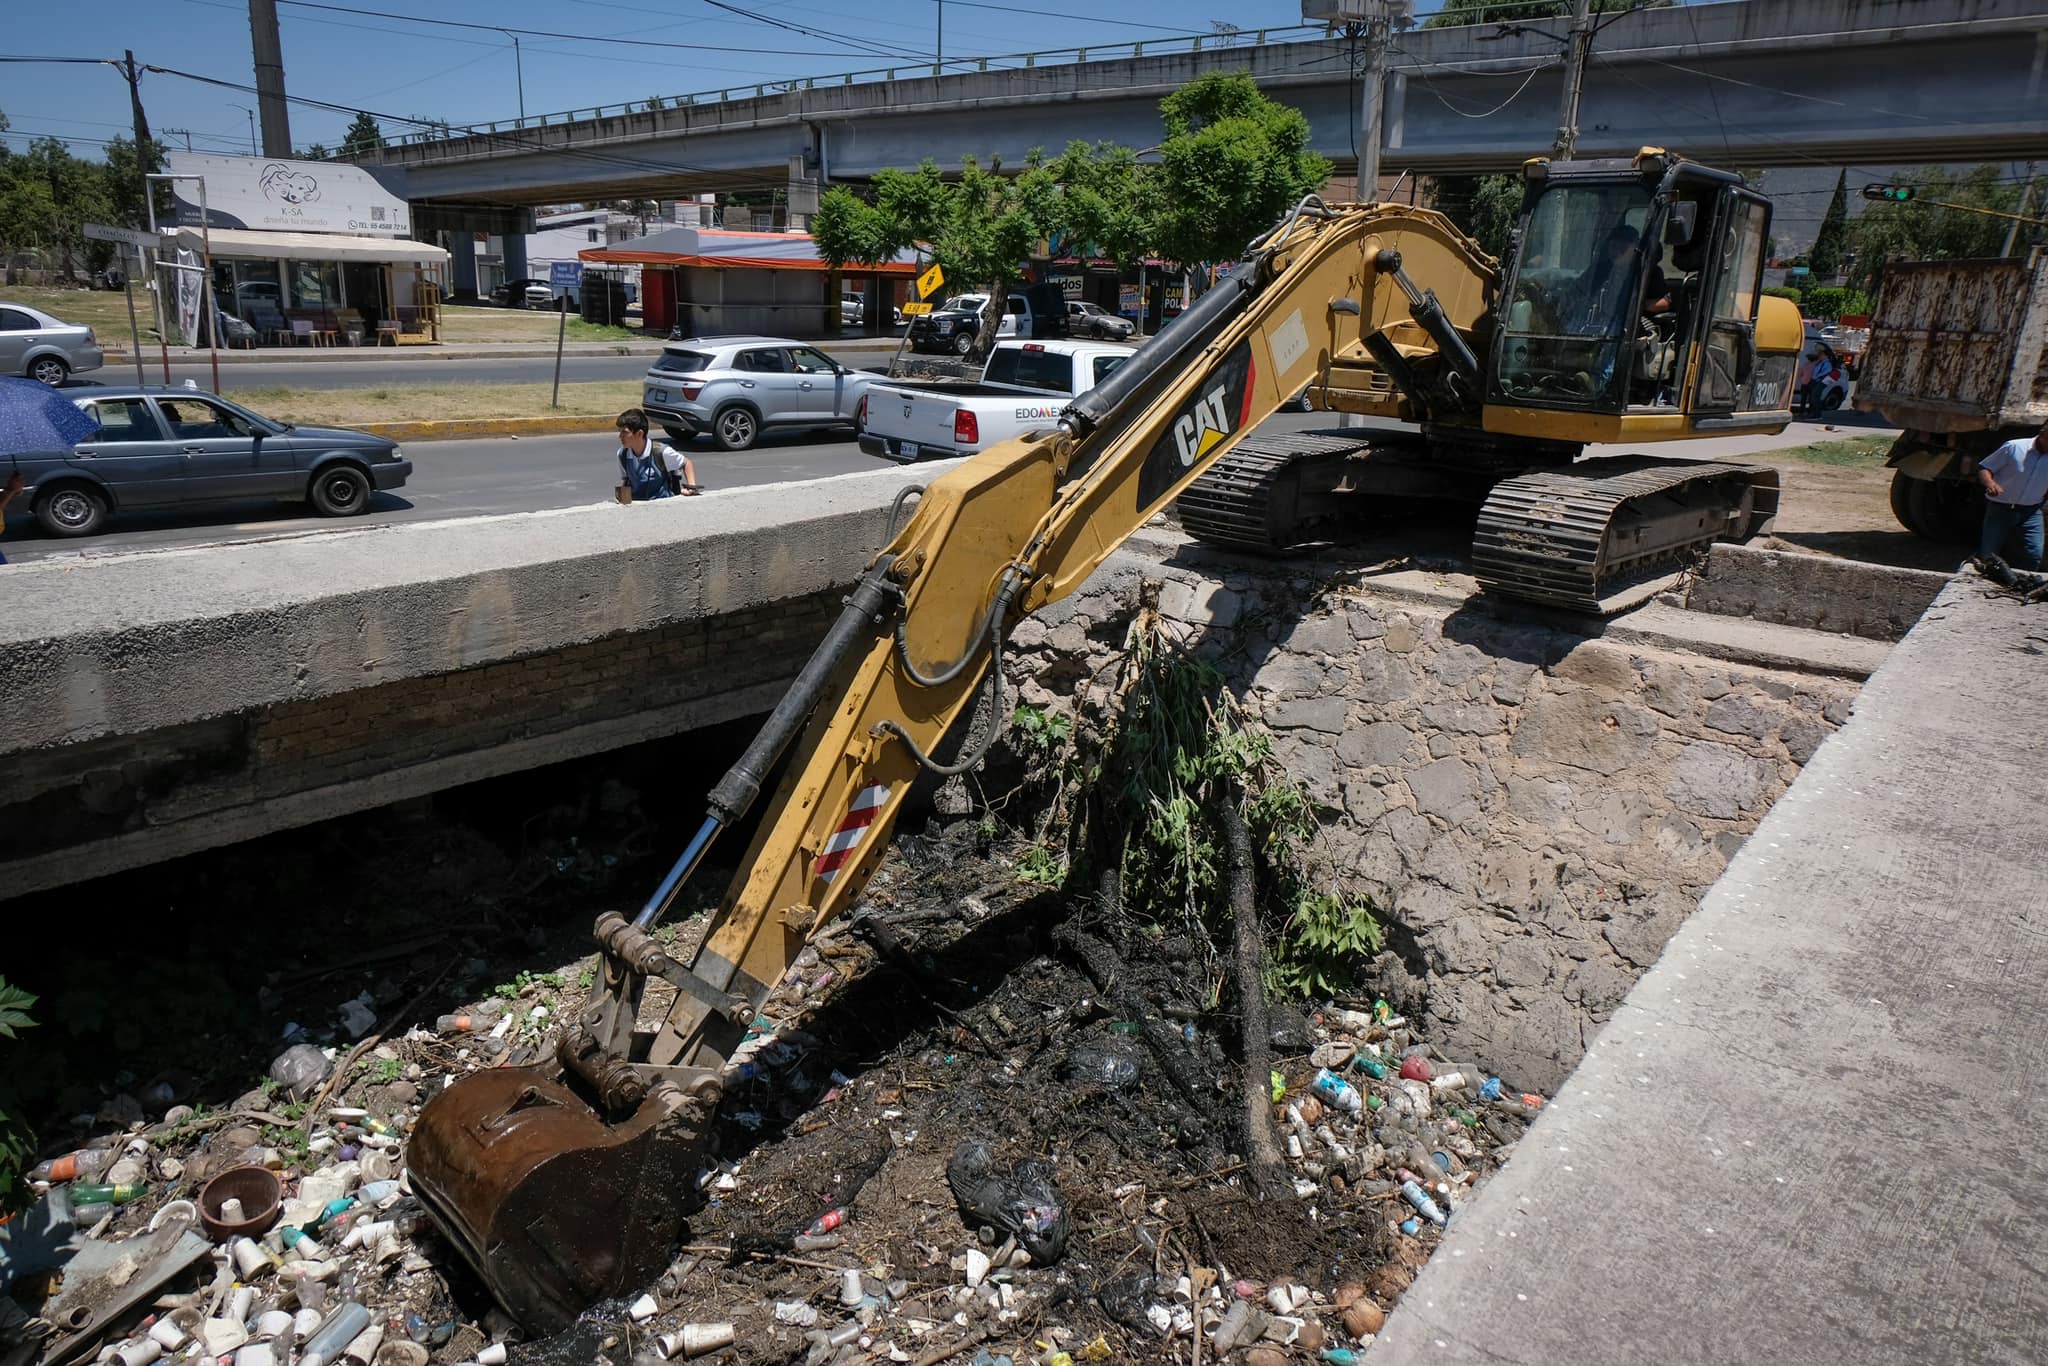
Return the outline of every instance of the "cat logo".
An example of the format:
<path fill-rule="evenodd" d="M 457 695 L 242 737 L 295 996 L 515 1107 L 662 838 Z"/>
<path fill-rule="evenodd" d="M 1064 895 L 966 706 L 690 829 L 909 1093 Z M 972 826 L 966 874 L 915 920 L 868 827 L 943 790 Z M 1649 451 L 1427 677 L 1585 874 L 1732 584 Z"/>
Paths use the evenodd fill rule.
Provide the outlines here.
<path fill-rule="evenodd" d="M 1232 426 L 1225 409 L 1225 387 L 1219 382 L 1198 399 L 1191 411 L 1184 413 L 1175 423 L 1174 434 L 1182 465 L 1191 465 L 1198 457 L 1206 455 L 1215 445 L 1226 438 Z"/>
<path fill-rule="evenodd" d="M 1148 515 L 1190 477 L 1195 466 L 1215 456 L 1219 448 L 1233 441 L 1248 427 L 1255 384 L 1255 370 L 1249 341 L 1241 341 L 1207 379 L 1204 388 L 1187 402 L 1149 449 L 1137 482 L 1137 507 Z"/>

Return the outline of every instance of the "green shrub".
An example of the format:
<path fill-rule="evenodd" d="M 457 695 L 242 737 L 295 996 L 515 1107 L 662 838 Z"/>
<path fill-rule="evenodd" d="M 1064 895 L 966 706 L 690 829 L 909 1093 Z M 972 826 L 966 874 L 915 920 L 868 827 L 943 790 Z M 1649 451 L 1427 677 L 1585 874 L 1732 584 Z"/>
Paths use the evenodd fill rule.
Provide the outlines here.
<path fill-rule="evenodd" d="M 1871 311 L 1871 300 L 1863 291 L 1845 287 L 1817 287 L 1805 293 L 1805 315 L 1833 322 L 1843 316 L 1867 314 Z"/>
<path fill-rule="evenodd" d="M 26 1191 L 25 1175 L 32 1163 L 36 1147 L 35 1137 L 21 1112 L 20 1103 L 4 1084 L 11 1067 L 0 1067 L 0 1215 L 16 1209 Z M 4 977 L 0 977 L 0 1038 L 18 1044 L 19 1032 L 36 1024 L 27 1013 L 39 998 L 8 983 Z M 0 1048 L 0 1057 L 13 1050 Z"/>

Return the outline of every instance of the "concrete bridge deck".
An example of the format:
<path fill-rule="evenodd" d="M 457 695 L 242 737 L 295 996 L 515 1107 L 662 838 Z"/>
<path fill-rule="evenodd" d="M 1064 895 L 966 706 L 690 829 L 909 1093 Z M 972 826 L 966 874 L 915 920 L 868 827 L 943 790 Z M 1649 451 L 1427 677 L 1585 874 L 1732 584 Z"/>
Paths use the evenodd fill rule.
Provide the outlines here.
<path fill-rule="evenodd" d="M 1847 725 L 1825 743 L 1620 1008 L 1503 1172 L 1463 1210 L 1369 1355 L 1370 1363 L 1522 1363 L 2034 1363 L 2048 1359 L 2048 1033 L 2048 861 L 2041 829 L 2048 798 L 2048 612 L 1996 596 L 1967 574 L 1950 585 L 1868 682 Z"/>

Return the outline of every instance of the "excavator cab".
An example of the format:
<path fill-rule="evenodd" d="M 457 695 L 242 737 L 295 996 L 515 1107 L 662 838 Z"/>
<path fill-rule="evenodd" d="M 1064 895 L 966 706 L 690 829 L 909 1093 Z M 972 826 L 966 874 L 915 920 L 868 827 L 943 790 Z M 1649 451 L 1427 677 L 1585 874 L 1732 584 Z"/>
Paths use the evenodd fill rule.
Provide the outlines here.
<path fill-rule="evenodd" d="M 1673 420 L 1717 430 L 1776 430 L 1788 420 L 1790 387 L 1801 335 L 1796 307 L 1760 294 L 1771 205 L 1735 175 L 1646 148 L 1633 159 L 1556 163 L 1537 158 L 1525 166 L 1527 193 L 1501 288 L 1487 391 L 1486 430 L 1532 437 L 1611 440 L 1672 435 Z M 1587 415 L 1615 420 L 1588 427 Z"/>

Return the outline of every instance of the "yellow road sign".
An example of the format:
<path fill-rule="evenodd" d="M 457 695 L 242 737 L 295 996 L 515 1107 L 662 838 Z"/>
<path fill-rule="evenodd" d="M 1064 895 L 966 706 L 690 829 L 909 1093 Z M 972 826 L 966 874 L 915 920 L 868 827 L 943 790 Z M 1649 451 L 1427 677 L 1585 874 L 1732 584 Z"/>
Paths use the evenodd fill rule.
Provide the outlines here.
<path fill-rule="evenodd" d="M 917 279 L 917 290 L 920 298 L 928 299 L 938 290 L 943 287 L 945 276 L 940 266 L 934 264 Z"/>
<path fill-rule="evenodd" d="M 907 302 L 902 307 L 902 312 L 907 316 L 918 316 L 930 314 L 935 306 L 930 302 Z"/>

